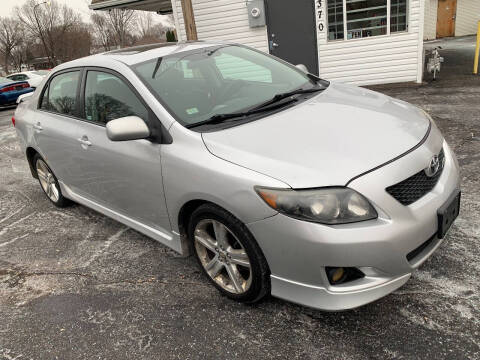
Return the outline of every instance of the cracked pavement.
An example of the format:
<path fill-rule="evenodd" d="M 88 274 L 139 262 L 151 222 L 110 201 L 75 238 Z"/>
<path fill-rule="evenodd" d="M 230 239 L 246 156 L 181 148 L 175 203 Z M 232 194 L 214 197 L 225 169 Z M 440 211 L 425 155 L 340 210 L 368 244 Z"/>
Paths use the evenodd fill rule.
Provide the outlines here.
<path fill-rule="evenodd" d="M 462 173 L 463 202 L 460 215 L 443 244 L 406 285 L 383 299 L 355 310 L 337 313 L 320 312 L 272 298 L 253 306 L 239 304 L 222 297 L 200 272 L 193 258 L 183 258 L 156 242 L 106 217 L 79 205 L 62 210 L 55 208 L 43 194 L 36 180 L 32 178 L 10 122 L 12 110 L 0 110 L 0 359 L 243 359 L 247 358 L 292 359 L 480 359 L 480 140 L 480 78 L 469 76 L 450 78 L 446 75 L 434 83 L 421 86 L 410 85 L 380 86 L 375 89 L 420 106 L 430 112 L 458 157 Z"/>

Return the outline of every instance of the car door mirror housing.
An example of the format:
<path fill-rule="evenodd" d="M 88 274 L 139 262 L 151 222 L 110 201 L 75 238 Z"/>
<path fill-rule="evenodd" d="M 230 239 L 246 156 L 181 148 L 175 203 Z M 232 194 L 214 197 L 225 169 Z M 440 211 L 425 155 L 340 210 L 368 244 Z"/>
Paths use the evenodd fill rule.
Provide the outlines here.
<path fill-rule="evenodd" d="M 129 116 L 109 121 L 106 125 L 106 129 L 108 138 L 112 141 L 123 141 L 143 139 L 150 137 L 150 131 L 147 125 L 140 117 L 134 116 Z"/>
<path fill-rule="evenodd" d="M 302 71 L 308 74 L 309 72 L 308 68 L 303 64 L 297 64 L 296 67 Z"/>

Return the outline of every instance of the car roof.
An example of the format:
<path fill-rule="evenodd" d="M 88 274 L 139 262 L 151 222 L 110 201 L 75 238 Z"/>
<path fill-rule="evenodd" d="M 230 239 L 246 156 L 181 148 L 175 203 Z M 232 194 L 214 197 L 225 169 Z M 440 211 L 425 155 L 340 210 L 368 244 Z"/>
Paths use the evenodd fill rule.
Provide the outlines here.
<path fill-rule="evenodd" d="M 160 43 L 144 45 L 120 49 L 102 53 L 71 61 L 63 64 L 58 67 L 58 70 L 66 68 L 88 66 L 94 66 L 98 63 L 113 62 L 120 62 L 130 66 L 136 64 L 153 59 L 176 53 L 180 53 L 208 47 L 221 45 L 227 43 L 219 42 L 187 41 L 188 42 L 168 43 Z"/>
<path fill-rule="evenodd" d="M 23 71 L 25 72 L 20 72 L 9 74 L 6 76 L 22 75 L 37 75 L 32 72 L 34 71 Z"/>

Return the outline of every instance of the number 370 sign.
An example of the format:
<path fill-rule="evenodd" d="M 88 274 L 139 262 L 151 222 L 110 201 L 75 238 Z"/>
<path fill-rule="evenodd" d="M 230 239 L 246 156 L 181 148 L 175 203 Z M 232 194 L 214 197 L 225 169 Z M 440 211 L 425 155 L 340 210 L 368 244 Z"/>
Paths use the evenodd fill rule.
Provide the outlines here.
<path fill-rule="evenodd" d="M 317 8 L 318 24 L 318 30 L 321 32 L 325 31 L 324 30 L 324 23 L 322 15 L 323 15 L 323 8 L 322 10 L 324 0 L 316 0 L 317 4 Z"/>

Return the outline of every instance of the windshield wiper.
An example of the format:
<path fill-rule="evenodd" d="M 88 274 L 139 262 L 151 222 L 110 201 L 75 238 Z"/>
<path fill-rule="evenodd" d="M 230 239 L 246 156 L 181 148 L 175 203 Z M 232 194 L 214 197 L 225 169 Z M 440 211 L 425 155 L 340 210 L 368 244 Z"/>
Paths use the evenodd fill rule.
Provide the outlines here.
<path fill-rule="evenodd" d="M 191 128 L 203 125 L 210 124 L 215 124 L 220 123 L 227 120 L 235 118 L 243 117 L 263 112 L 272 110 L 278 107 L 284 106 L 297 101 L 297 99 L 291 96 L 302 94 L 312 93 L 324 90 L 326 88 L 320 87 L 315 87 L 310 89 L 298 89 L 288 92 L 276 94 L 273 98 L 247 111 L 242 112 L 219 114 L 214 115 L 208 119 L 197 123 L 186 125 L 187 128 Z M 286 102 L 282 100 L 287 99 Z"/>
<path fill-rule="evenodd" d="M 208 119 L 197 123 L 191 124 L 186 125 L 187 128 L 191 128 L 209 124 L 215 124 L 223 122 L 230 119 L 244 117 L 255 114 L 272 110 L 276 108 L 284 106 L 293 102 L 297 102 L 297 99 L 292 98 L 281 102 L 277 102 L 268 106 L 256 107 L 247 111 L 242 112 L 219 114 L 214 115 Z"/>
<path fill-rule="evenodd" d="M 155 66 L 154 71 L 152 75 L 152 79 L 155 79 L 155 77 L 157 73 L 163 59 L 163 58 L 159 57 L 157 61 Z"/>
<path fill-rule="evenodd" d="M 250 110 L 262 109 L 262 108 L 278 102 L 286 98 L 296 95 L 312 93 L 325 90 L 325 88 L 317 86 L 309 89 L 301 89 L 303 88 L 298 89 L 288 92 L 276 94 L 273 98 L 259 105 L 252 109 Z"/>

